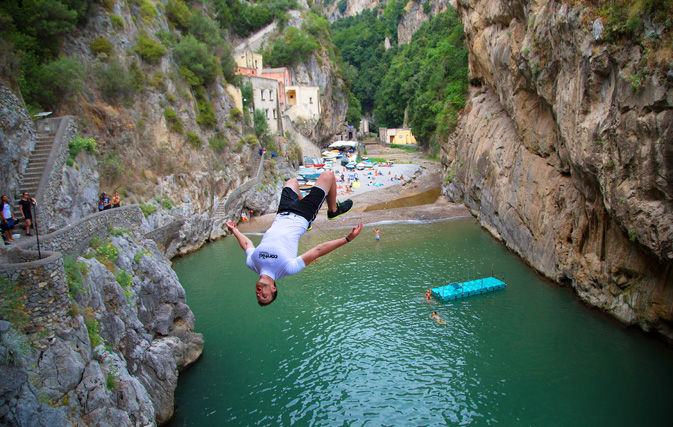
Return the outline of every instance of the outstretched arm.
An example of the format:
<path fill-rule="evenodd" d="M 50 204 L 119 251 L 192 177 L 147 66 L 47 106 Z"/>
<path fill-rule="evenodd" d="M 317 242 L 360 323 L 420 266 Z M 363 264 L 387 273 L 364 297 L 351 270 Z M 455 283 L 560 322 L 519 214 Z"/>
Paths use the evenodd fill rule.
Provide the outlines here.
<path fill-rule="evenodd" d="M 327 254 L 357 237 L 363 226 L 362 222 L 352 229 L 347 236 L 334 240 L 323 243 L 311 249 L 302 255 L 301 257 L 307 266 L 319 257 Z"/>
<path fill-rule="evenodd" d="M 227 227 L 237 239 L 242 249 L 246 252 L 248 248 L 255 248 L 251 240 L 241 233 L 236 224 L 232 221 L 228 221 L 226 224 Z"/>

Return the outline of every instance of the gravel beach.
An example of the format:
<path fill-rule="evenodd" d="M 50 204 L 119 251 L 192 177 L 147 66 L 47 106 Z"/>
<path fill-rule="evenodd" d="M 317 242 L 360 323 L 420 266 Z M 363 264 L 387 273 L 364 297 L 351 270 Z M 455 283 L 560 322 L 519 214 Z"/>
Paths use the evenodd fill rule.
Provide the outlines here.
<path fill-rule="evenodd" d="M 379 223 L 413 221 L 437 221 L 471 216 L 469 210 L 463 205 L 448 202 L 440 193 L 440 162 L 423 159 L 419 153 L 410 153 L 403 150 L 368 144 L 367 149 L 370 157 L 384 158 L 393 162 L 392 166 L 377 167 L 360 171 L 346 171 L 341 165 L 333 169 L 337 176 L 357 173 L 361 184 L 359 188 L 354 187 L 352 193 L 345 194 L 345 183 L 338 182 L 339 192 L 337 197 L 339 201 L 349 198 L 353 200 L 354 204 L 352 211 L 334 220 L 328 220 L 326 216 L 327 209 L 325 204 L 314 223 L 314 228 L 325 229 L 350 228 L 360 222 L 364 222 L 365 226 L 373 226 Z M 262 233 L 268 229 L 273 221 L 274 213 L 256 217 L 250 222 L 239 223 L 239 229 L 244 233 Z M 392 180 L 396 176 L 404 179 Z M 377 182 L 381 186 L 373 186 Z"/>

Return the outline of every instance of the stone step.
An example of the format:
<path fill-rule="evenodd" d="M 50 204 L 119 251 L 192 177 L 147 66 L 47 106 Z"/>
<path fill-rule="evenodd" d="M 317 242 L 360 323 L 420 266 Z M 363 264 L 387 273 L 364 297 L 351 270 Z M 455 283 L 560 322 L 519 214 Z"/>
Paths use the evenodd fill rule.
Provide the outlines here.
<path fill-rule="evenodd" d="M 36 145 L 32 152 L 30 153 L 36 153 L 47 152 L 47 153 L 51 152 L 52 146 L 52 144 L 46 144 L 42 145 Z"/>
<path fill-rule="evenodd" d="M 31 178 L 23 180 L 22 179 L 21 186 L 23 188 L 36 188 L 39 184 L 40 178 L 42 177 L 37 177 L 35 178 Z"/>
<path fill-rule="evenodd" d="M 36 178 L 41 178 L 42 174 L 43 174 L 43 170 L 28 170 L 28 168 L 22 177 L 22 181 L 24 180 Z"/>

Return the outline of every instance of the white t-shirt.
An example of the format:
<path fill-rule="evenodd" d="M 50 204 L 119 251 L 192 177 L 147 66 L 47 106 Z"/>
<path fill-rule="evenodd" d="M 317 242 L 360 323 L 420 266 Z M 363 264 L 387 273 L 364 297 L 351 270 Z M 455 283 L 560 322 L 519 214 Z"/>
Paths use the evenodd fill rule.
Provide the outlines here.
<path fill-rule="evenodd" d="M 266 232 L 261 242 L 257 247 L 246 250 L 246 265 L 260 275 L 264 274 L 275 280 L 297 273 L 306 267 L 302 258 L 297 256 L 299 239 L 306 231 L 308 227 L 308 222 L 305 218 L 291 214 L 287 215 L 277 214 L 271 227 Z"/>
<path fill-rule="evenodd" d="M 5 220 L 12 219 L 11 207 L 8 203 L 4 203 L 2 208 L 3 216 Z"/>

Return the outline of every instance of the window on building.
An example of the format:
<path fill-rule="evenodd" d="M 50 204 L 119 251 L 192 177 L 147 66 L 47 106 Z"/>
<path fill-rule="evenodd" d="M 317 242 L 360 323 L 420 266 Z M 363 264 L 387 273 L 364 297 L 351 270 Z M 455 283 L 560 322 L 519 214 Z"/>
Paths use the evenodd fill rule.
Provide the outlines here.
<path fill-rule="evenodd" d="M 273 101 L 273 90 L 270 89 L 269 92 L 269 100 L 272 101 Z"/>
<path fill-rule="evenodd" d="M 309 97 L 309 103 L 312 104 L 313 104 L 313 98 L 311 97 Z"/>
<path fill-rule="evenodd" d="M 273 118 L 275 119 L 277 118 L 277 114 L 276 109 L 273 109 Z"/>
<path fill-rule="evenodd" d="M 265 111 L 265 118 L 268 119 L 269 119 L 269 111 L 267 108 Z"/>

